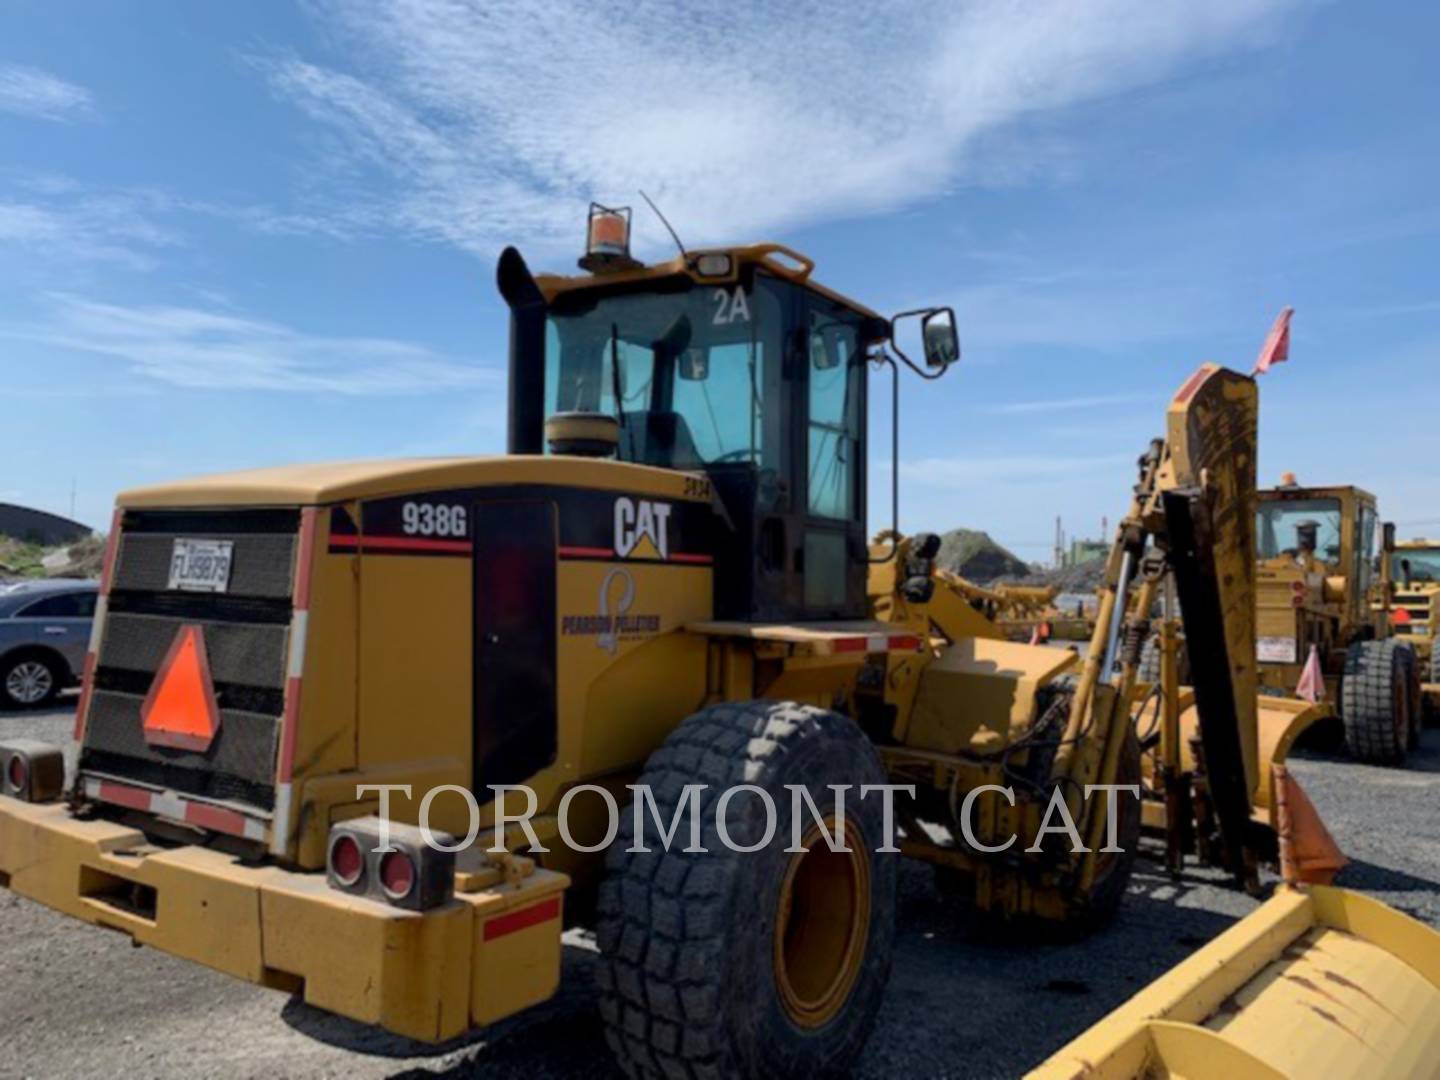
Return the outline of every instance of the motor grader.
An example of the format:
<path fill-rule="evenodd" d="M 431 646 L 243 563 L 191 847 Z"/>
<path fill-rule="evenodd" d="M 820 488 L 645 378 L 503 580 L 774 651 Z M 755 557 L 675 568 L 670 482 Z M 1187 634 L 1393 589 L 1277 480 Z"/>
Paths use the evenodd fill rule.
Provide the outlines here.
<path fill-rule="evenodd" d="M 1352 486 L 1302 487 L 1288 473 L 1282 485 L 1261 491 L 1257 508 L 1258 622 L 1257 652 L 1261 685 L 1275 694 L 1295 694 L 1308 664 L 1323 678 L 1323 698 L 1342 722 L 1347 747 L 1358 760 L 1400 765 L 1418 740 L 1422 719 L 1421 670 L 1410 640 L 1392 633 L 1393 527 L 1380 525 L 1374 495 Z"/>
<path fill-rule="evenodd" d="M 0 885 L 84 921 L 415 1040 L 444 1041 L 542 1002 L 557 989 L 565 923 L 593 925 L 600 952 L 596 991 L 608 1043 L 629 1076 L 790 1076 L 843 1074 L 865 1044 L 890 973 L 898 848 L 942 867 L 996 918 L 1091 928 L 1120 904 L 1137 850 L 1143 759 L 1129 707 L 1143 632 L 1124 597 L 1150 591 L 1165 565 L 1185 582 L 1186 636 L 1207 646 L 1194 739 L 1201 759 L 1184 777 L 1221 861 L 1242 876 L 1256 860 L 1252 816 L 1261 763 L 1255 736 L 1249 582 L 1218 571 L 1249 532 L 1242 450 L 1253 445 L 1253 382 L 1212 366 L 1195 373 L 1171 407 L 1168 437 L 1146 452 L 1134 503 L 1113 550 L 1089 655 L 1007 641 L 933 565 L 939 541 L 894 532 L 866 544 L 868 366 L 892 371 L 896 414 L 901 367 L 937 379 L 960 355 L 952 312 L 934 308 L 886 319 L 814 281 L 810 259 L 775 244 L 689 252 L 649 267 L 628 255 L 628 214 L 593 207 L 582 276 L 533 275 L 513 248 L 499 258 L 498 286 L 511 311 L 508 455 L 270 468 L 138 489 L 119 495 L 76 721 L 77 767 L 67 783 L 59 750 L 20 740 L 0 745 Z M 916 322 L 924 359 L 911 360 L 900 340 Z"/>
<path fill-rule="evenodd" d="M 1426 706 L 1432 717 L 1440 717 L 1440 649 L 1435 649 L 1435 641 L 1440 632 L 1440 542 L 1423 538 L 1396 542 L 1390 561 L 1393 594 L 1389 606 L 1389 620 L 1394 634 L 1398 640 L 1408 643 L 1414 651 L 1424 682 L 1422 689 Z"/>

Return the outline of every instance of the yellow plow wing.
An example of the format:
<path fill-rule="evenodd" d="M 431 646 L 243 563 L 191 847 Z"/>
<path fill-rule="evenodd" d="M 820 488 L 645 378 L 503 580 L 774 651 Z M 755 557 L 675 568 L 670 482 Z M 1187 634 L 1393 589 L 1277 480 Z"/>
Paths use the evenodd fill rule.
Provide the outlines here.
<path fill-rule="evenodd" d="M 1267 1080 L 1271 1078 L 1434 1078 L 1440 1071 L 1440 933 L 1366 896 L 1341 888 L 1281 888 L 1271 900 L 1146 988 L 1029 1074 L 1030 1080 L 1100 1080 L 1171 1077 L 1192 1080 Z"/>

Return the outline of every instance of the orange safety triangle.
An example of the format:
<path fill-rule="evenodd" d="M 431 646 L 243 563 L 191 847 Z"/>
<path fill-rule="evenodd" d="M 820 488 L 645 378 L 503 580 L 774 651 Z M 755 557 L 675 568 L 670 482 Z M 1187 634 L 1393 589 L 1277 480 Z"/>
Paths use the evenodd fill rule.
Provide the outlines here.
<path fill-rule="evenodd" d="M 1277 827 L 1282 875 L 1288 883 L 1330 884 L 1337 872 L 1350 863 L 1321 820 L 1318 812 L 1300 785 L 1282 764 L 1275 764 L 1272 772 L 1277 811 Z"/>
<path fill-rule="evenodd" d="M 1312 645 L 1300 679 L 1295 690 L 1296 696 L 1313 704 L 1323 700 L 1325 693 L 1325 684 L 1316 646 Z"/>
<path fill-rule="evenodd" d="M 220 719 L 201 625 L 187 624 L 179 629 L 142 705 L 141 715 L 144 737 L 149 744 L 199 752 L 208 750 L 220 726 Z"/>

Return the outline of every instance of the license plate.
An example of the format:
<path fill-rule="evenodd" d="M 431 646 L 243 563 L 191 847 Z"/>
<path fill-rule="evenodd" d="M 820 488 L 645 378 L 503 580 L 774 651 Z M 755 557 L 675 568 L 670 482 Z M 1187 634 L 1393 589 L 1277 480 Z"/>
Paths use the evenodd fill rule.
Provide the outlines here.
<path fill-rule="evenodd" d="M 1257 657 L 1260 662 L 1277 663 L 1297 663 L 1297 643 L 1295 638 L 1289 637 L 1274 637 L 1260 636 L 1257 643 Z"/>
<path fill-rule="evenodd" d="M 227 592 L 232 563 L 233 541 L 204 539 L 176 538 L 173 544 L 168 587 L 173 590 L 219 593 Z"/>

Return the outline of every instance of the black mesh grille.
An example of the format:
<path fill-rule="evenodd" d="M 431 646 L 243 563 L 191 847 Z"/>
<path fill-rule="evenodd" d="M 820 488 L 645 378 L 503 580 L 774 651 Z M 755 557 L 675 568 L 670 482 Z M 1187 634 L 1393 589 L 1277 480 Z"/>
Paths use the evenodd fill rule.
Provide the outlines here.
<path fill-rule="evenodd" d="M 259 533 L 292 535 L 298 532 L 300 514 L 296 508 L 263 508 L 259 509 L 227 510 L 206 509 L 192 510 L 126 510 L 122 523 L 122 530 L 127 533 L 182 533 L 188 535 L 212 535 L 222 537 Z"/>
<path fill-rule="evenodd" d="M 129 511 L 125 513 L 81 754 L 81 767 L 202 797 L 241 802 L 266 810 L 273 809 L 273 785 L 286 679 L 292 584 L 299 518 L 298 511 L 266 509 L 250 511 Z M 142 703 L 182 626 L 200 626 L 220 713 L 220 728 L 210 748 L 202 753 L 152 746 L 145 740 L 141 722 Z M 167 590 L 170 562 L 177 537 L 228 539 L 235 544 L 228 592 L 217 594 Z"/>
<path fill-rule="evenodd" d="M 175 539 L 183 537 L 193 538 L 228 539 L 233 543 L 231 574 L 226 596 L 284 598 L 291 594 L 295 536 L 259 534 L 224 536 L 192 530 L 173 534 L 122 534 L 113 588 L 157 593 L 167 589 Z"/>
<path fill-rule="evenodd" d="M 276 717 L 225 709 L 221 711 L 220 729 L 210 749 L 203 754 L 149 745 L 145 740 L 141 725 L 142 697 L 109 691 L 98 691 L 93 694 L 86 731 L 86 747 L 111 754 L 169 766 L 186 775 L 218 772 L 252 783 L 268 785 L 273 782 L 278 728 Z M 191 777 L 178 785 L 178 789 L 199 794 L 204 781 Z"/>
<path fill-rule="evenodd" d="M 187 623 L 202 626 L 212 678 L 217 684 L 228 683 L 279 690 L 284 686 L 288 627 L 281 625 L 225 622 L 117 612 L 110 616 L 99 660 L 101 668 L 119 669 L 151 676 L 159 669 L 181 625 Z"/>

